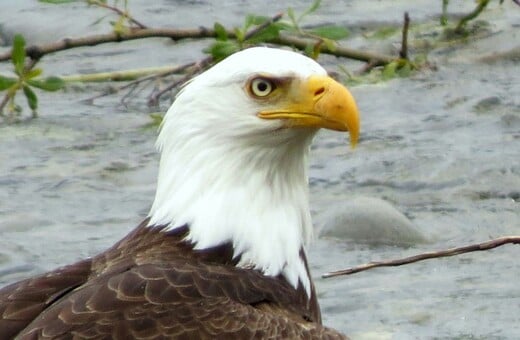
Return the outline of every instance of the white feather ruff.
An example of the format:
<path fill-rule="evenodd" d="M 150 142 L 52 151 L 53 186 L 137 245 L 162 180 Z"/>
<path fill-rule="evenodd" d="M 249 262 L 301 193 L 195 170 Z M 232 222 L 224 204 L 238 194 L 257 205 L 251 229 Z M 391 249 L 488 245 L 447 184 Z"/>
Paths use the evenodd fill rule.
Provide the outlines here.
<path fill-rule="evenodd" d="M 190 226 L 188 240 L 195 244 L 195 249 L 203 249 L 229 242 L 233 243 L 235 256 L 241 255 L 239 266 L 259 269 L 266 275 L 276 276 L 282 273 L 295 288 L 300 281 L 310 298 L 310 281 L 299 251 L 312 237 L 312 227 L 308 201 L 308 186 L 306 173 L 308 148 L 316 131 L 300 129 L 281 129 L 281 121 L 259 119 L 256 115 L 266 105 L 249 98 L 244 85 L 251 76 L 259 73 L 282 77 L 287 76 L 305 78 L 312 74 L 326 74 L 325 70 L 311 59 L 292 52 L 265 48 L 254 48 L 237 53 L 191 81 L 181 92 L 165 116 L 157 144 L 162 153 L 160 162 L 157 193 L 150 213 L 150 225 L 168 225 L 167 231 L 186 225 Z"/>

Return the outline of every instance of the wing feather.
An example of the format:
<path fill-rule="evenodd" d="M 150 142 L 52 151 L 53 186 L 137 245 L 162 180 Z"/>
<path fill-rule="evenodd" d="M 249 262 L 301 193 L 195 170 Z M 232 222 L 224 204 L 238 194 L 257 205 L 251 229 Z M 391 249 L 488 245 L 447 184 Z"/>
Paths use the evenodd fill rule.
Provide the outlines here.
<path fill-rule="evenodd" d="M 36 277 L 28 279 L 12 284 L 0 289 L 0 339 L 10 339 L 21 330 L 27 326 L 32 320 L 49 306 L 59 299 L 70 290 L 82 284 L 87 280 L 90 273 L 91 265 L 91 260 L 85 260 L 72 265 L 63 267 Z"/>
<path fill-rule="evenodd" d="M 93 279 L 84 285 L 72 291 L 40 314 L 20 335 L 20 339 L 50 339 L 70 337 L 104 339 L 150 339 L 193 338 L 204 339 L 227 338 L 328 338 L 344 338 L 339 334 L 318 324 L 305 321 L 297 307 L 291 308 L 289 288 L 275 279 L 264 276 L 253 271 L 238 268 L 187 263 L 175 263 L 170 265 L 144 264 L 115 275 L 103 275 Z M 289 305 L 289 312 L 277 313 L 276 311 L 286 310 Z"/>

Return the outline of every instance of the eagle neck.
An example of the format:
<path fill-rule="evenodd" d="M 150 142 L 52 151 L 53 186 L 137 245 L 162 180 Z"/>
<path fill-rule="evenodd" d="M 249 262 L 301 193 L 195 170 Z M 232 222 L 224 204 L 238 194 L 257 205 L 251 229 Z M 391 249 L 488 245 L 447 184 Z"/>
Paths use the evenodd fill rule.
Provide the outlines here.
<path fill-rule="evenodd" d="M 181 144 L 163 144 L 159 172 L 157 192 L 150 213 L 150 225 L 166 225 L 165 232 L 188 226 L 189 231 L 184 240 L 193 244 L 193 250 L 202 250 L 228 243 L 233 245 L 233 257 L 238 259 L 236 266 L 258 270 L 269 276 L 282 276 L 296 289 L 303 287 L 309 299 L 313 289 L 305 258 L 305 247 L 312 237 L 312 226 L 308 201 L 307 160 L 308 149 L 314 133 L 301 134 L 290 139 L 280 137 L 273 145 L 258 145 L 245 139 L 241 144 L 214 140 L 201 140 L 195 136 Z"/>

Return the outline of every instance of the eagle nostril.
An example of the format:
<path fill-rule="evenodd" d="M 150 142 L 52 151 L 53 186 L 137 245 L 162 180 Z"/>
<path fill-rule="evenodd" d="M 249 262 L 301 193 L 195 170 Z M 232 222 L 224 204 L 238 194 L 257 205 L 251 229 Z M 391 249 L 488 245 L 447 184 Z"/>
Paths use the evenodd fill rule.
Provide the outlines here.
<path fill-rule="evenodd" d="M 320 95 L 321 94 L 325 91 L 324 87 L 321 87 L 315 91 L 314 94 L 316 96 Z"/>

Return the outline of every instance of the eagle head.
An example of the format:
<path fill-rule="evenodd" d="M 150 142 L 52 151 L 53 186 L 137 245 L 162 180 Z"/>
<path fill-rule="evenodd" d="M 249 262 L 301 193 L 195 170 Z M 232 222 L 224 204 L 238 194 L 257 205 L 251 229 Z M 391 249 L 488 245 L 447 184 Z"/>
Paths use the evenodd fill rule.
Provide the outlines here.
<path fill-rule="evenodd" d="M 157 144 L 161 152 L 157 192 L 150 214 L 150 227 L 167 225 L 165 231 L 187 226 L 189 230 L 186 242 L 191 242 L 195 249 L 204 249 L 231 242 L 239 266 L 260 270 L 266 275 L 283 275 L 295 288 L 301 283 L 309 295 L 311 285 L 302 255 L 302 248 L 311 238 L 312 228 L 308 199 L 307 168 L 307 155 L 312 138 L 320 128 L 349 132 L 351 145 L 355 146 L 359 135 L 359 116 L 355 101 L 347 89 L 329 76 L 323 67 L 312 59 L 292 51 L 261 47 L 255 47 L 235 53 L 187 83 L 180 92 L 164 118 Z"/>

